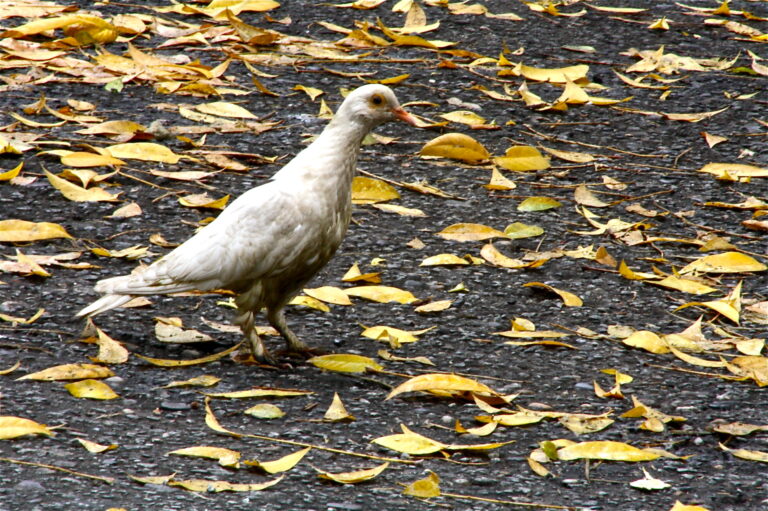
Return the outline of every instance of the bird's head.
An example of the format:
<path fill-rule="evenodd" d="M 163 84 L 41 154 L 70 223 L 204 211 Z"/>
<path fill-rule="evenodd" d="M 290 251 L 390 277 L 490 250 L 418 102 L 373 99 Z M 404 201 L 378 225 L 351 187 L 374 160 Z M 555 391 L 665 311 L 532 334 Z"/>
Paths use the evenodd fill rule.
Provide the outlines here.
<path fill-rule="evenodd" d="M 416 125 L 416 119 L 401 107 L 394 93 L 389 87 L 378 84 L 370 84 L 358 88 L 349 93 L 337 112 L 336 116 L 342 118 L 363 123 L 372 128 L 386 122 L 394 120 L 400 120 L 412 125 Z"/>

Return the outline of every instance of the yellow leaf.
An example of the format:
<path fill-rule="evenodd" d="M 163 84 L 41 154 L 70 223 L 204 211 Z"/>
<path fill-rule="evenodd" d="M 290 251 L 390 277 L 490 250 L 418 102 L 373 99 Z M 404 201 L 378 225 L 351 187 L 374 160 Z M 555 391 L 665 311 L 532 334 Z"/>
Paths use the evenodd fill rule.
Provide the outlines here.
<path fill-rule="evenodd" d="M 425 217 L 428 215 L 421 210 L 416 208 L 409 208 L 397 205 L 389 204 L 372 204 L 373 207 L 386 212 L 398 214 L 402 216 L 415 217 Z"/>
<path fill-rule="evenodd" d="M 618 271 L 621 276 L 629 280 L 644 280 L 657 278 L 656 274 L 643 273 L 639 273 L 634 271 L 622 260 L 619 266 Z"/>
<path fill-rule="evenodd" d="M 282 418 L 286 414 L 280 408 L 270 403 L 261 403 L 253 406 L 243 411 L 243 413 L 259 419 L 268 419 L 266 420 Z"/>
<path fill-rule="evenodd" d="M 88 152 L 68 152 L 61 156 L 61 164 L 80 168 L 85 167 L 112 166 L 117 166 L 124 165 L 126 162 L 107 154 L 99 154 Z"/>
<path fill-rule="evenodd" d="M 446 239 L 457 241 L 479 241 L 499 237 L 505 238 L 507 236 L 502 232 L 485 225 L 469 223 L 460 223 L 448 226 L 436 234 Z"/>
<path fill-rule="evenodd" d="M 558 158 L 569 162 L 576 163 L 589 163 L 595 160 L 595 158 L 592 154 L 559 150 L 542 146 L 542 149 L 546 152 Z"/>
<path fill-rule="evenodd" d="M 472 164 L 476 164 L 484 161 L 490 159 L 490 154 L 485 147 L 470 136 L 459 133 L 450 133 L 440 136 L 428 142 L 421 150 L 419 154 L 422 156 L 431 156 L 442 157 L 460 160 Z"/>
<path fill-rule="evenodd" d="M 419 357 L 402 357 L 396 356 L 392 354 L 386 350 L 378 350 L 377 355 L 381 358 L 388 361 L 403 362 L 413 362 L 425 365 L 434 366 L 435 364 L 430 360 L 426 357 L 421 356 Z"/>
<path fill-rule="evenodd" d="M 470 428 L 464 428 L 457 418 L 456 423 L 454 430 L 458 433 L 463 434 L 470 434 L 474 436 L 487 436 L 491 434 L 496 430 L 498 426 L 498 422 L 492 421 L 482 426 Z"/>
<path fill-rule="evenodd" d="M 631 487 L 640 489 L 645 490 L 661 490 L 671 487 L 668 483 L 653 477 L 643 468 L 642 469 L 644 476 L 642 479 L 636 480 L 629 483 Z"/>
<path fill-rule="evenodd" d="M 527 79 L 535 81 L 564 84 L 569 80 L 575 82 L 586 78 L 590 67 L 586 65 L 579 65 L 560 68 L 537 68 L 519 64 L 513 68 L 508 70 L 499 71 L 499 76 L 511 75 L 518 76 L 523 76 Z"/>
<path fill-rule="evenodd" d="M 84 129 L 75 131 L 76 134 L 93 135 L 132 135 L 138 131 L 146 131 L 146 127 L 133 121 L 125 120 L 116 120 L 114 121 L 108 121 L 90 126 Z"/>
<path fill-rule="evenodd" d="M 18 176 L 20 172 L 23 167 L 24 162 L 20 162 L 17 166 L 10 170 L 2 172 L 0 172 L 0 181 L 8 181 Z"/>
<path fill-rule="evenodd" d="M 413 496 L 419 498 L 425 498 L 437 497 L 441 495 L 439 484 L 440 480 L 436 473 L 430 471 L 429 475 L 426 477 L 413 482 L 406 486 L 402 494 Z"/>
<path fill-rule="evenodd" d="M 262 483 L 255 483 L 251 484 L 241 483 L 232 483 L 224 481 L 197 479 L 183 480 L 170 480 L 167 486 L 179 487 L 190 491 L 211 493 L 212 492 L 216 493 L 226 491 L 242 492 L 259 491 L 263 490 L 275 485 L 281 481 L 284 476 L 281 476 L 273 480 Z"/>
<path fill-rule="evenodd" d="M 495 396 L 499 394 L 485 385 L 469 378 L 451 374 L 424 374 L 412 378 L 399 385 L 388 394 L 386 401 L 398 395 L 406 392 L 425 391 L 440 391 L 485 393 Z"/>
<path fill-rule="evenodd" d="M 203 193 L 184 196 L 178 199 L 180 204 L 187 207 L 198 208 L 207 208 L 223 210 L 231 195 L 226 195 L 218 199 L 211 199 L 204 191 Z"/>
<path fill-rule="evenodd" d="M 744 164 L 726 163 L 708 163 L 698 170 L 700 172 L 713 174 L 716 178 L 721 179 L 727 176 L 731 176 L 737 178 L 768 177 L 768 168 Z"/>
<path fill-rule="evenodd" d="M 225 357 L 239 348 L 241 343 L 238 343 L 230 348 L 221 352 L 201 358 L 188 360 L 176 360 L 160 359 L 143 356 L 138 354 L 133 355 L 153 365 L 161 367 L 185 367 L 187 366 L 203 364 L 215 361 Z"/>
<path fill-rule="evenodd" d="M 105 383 L 99 380 L 87 379 L 63 385 L 71 393 L 71 395 L 78 398 L 83 398 L 103 400 L 110 400 L 120 397 Z"/>
<path fill-rule="evenodd" d="M 554 293 L 558 295 L 562 298 L 565 305 L 570 306 L 579 307 L 583 305 L 583 301 L 577 296 L 573 294 L 539 282 L 532 282 L 524 284 L 523 283 L 523 287 L 536 287 L 545 289 Z"/>
<path fill-rule="evenodd" d="M 99 187 L 95 187 L 86 189 L 72 183 L 49 172 L 45 169 L 44 172 L 52 186 L 58 190 L 68 199 L 72 201 L 81 202 L 110 201 L 114 201 L 118 199 L 118 194 L 114 195 Z"/>
<path fill-rule="evenodd" d="M 368 204 L 396 199 L 401 196 L 393 186 L 381 180 L 362 176 L 357 176 L 353 179 L 352 188 L 352 201 L 356 204 Z"/>
<path fill-rule="evenodd" d="M 672 353 L 678 358 L 689 364 L 701 367 L 718 368 L 726 367 L 727 363 L 721 360 L 716 361 L 704 359 L 690 355 L 670 345 L 669 348 Z"/>
<path fill-rule="evenodd" d="M 667 21 L 666 16 L 658 19 L 648 26 L 648 30 L 662 30 L 664 31 L 669 30 L 670 27 Z"/>
<path fill-rule="evenodd" d="M 24 254 L 18 249 L 16 249 L 16 259 L 18 262 L 24 269 L 23 274 L 31 274 L 43 277 L 49 277 L 52 275 L 48 272 L 33 259 L 29 257 Z"/>
<path fill-rule="evenodd" d="M 562 103 L 579 105 L 588 103 L 590 101 L 590 97 L 584 89 L 570 80 L 567 80 L 563 92 L 560 97 L 555 100 L 555 104 Z"/>
<path fill-rule="evenodd" d="M 314 309 L 319 310 L 323 312 L 330 312 L 331 309 L 326 304 L 319 300 L 315 298 L 308 296 L 302 295 L 293 297 L 288 303 L 291 305 L 303 306 Z"/>
<path fill-rule="evenodd" d="M 467 265 L 471 264 L 467 260 L 459 257 L 453 254 L 444 253 L 429 257 L 428 257 L 421 262 L 418 266 L 444 266 Z"/>
<path fill-rule="evenodd" d="M 251 389 L 219 393 L 204 393 L 205 396 L 215 398 L 240 399 L 260 398 L 269 397 L 290 397 L 303 396 L 313 394 L 311 391 L 262 387 L 257 387 Z"/>
<path fill-rule="evenodd" d="M 339 305 L 352 305 L 352 303 L 345 291 L 339 288 L 331 286 L 322 286 L 322 287 L 311 289 L 304 289 L 303 292 L 307 295 L 323 302 Z"/>
<path fill-rule="evenodd" d="M 84 363 L 74 363 L 55 366 L 17 378 L 17 380 L 55 381 L 60 380 L 75 380 L 99 378 L 107 378 L 115 375 L 109 368 L 97 365 Z"/>
<path fill-rule="evenodd" d="M 730 107 L 725 107 L 716 111 L 693 113 L 667 113 L 663 112 L 660 114 L 668 119 L 674 121 L 697 122 L 707 119 L 716 115 L 723 112 Z"/>
<path fill-rule="evenodd" d="M 354 484 L 371 480 L 388 468 L 390 462 L 385 462 L 377 467 L 349 472 L 337 473 L 332 473 L 323 471 L 316 469 L 320 478 L 331 480 L 338 483 L 345 484 Z"/>
<path fill-rule="evenodd" d="M 99 348 L 99 351 L 96 357 L 91 357 L 91 360 L 96 363 L 107 364 L 120 364 L 124 363 L 128 360 L 129 354 L 128 350 L 121 344 L 110 337 L 100 329 L 97 326 L 97 344 Z"/>
<path fill-rule="evenodd" d="M 210 336 L 194 329 L 185 329 L 173 322 L 164 321 L 160 317 L 155 326 L 155 335 L 158 341 L 165 343 L 178 344 L 185 344 L 205 342 L 209 342 L 213 340 Z"/>
<path fill-rule="evenodd" d="M 532 146 L 513 146 L 507 149 L 504 157 L 497 157 L 493 159 L 494 163 L 507 170 L 521 172 L 543 170 L 549 168 L 550 164 L 549 158 L 542 155 L 540 151 Z"/>
<path fill-rule="evenodd" d="M 719 443 L 720 448 L 739 458 L 754 461 L 768 463 L 768 452 L 760 451 L 755 451 L 743 449 L 731 449 L 721 443 Z M 673 511 L 690 511 L 686 508 L 690 507 L 693 508 L 693 506 L 688 506 L 684 508 L 673 508 Z"/>
<path fill-rule="evenodd" d="M 726 367 L 732 372 L 740 376 L 745 376 L 752 379 L 761 387 L 768 386 L 768 358 L 760 356 L 740 356 L 732 359 L 730 364 Z"/>
<path fill-rule="evenodd" d="M 313 357 L 306 361 L 322 369 L 337 372 L 362 373 L 368 370 L 379 371 L 383 369 L 383 367 L 370 358 L 358 355 L 348 354 L 332 354 Z"/>
<path fill-rule="evenodd" d="M 608 207 L 611 205 L 598 199 L 585 185 L 581 184 L 574 191 L 574 199 L 577 204 L 598 208 Z"/>
<path fill-rule="evenodd" d="M 660 457 L 660 454 L 647 450 L 637 448 L 625 443 L 612 441 L 595 441 L 591 442 L 583 442 L 564 447 L 557 451 L 557 455 L 560 460 L 593 459 L 599 460 L 622 461 L 632 462 L 643 461 L 651 461 Z"/>
<path fill-rule="evenodd" d="M 100 247 L 91 248 L 91 252 L 99 256 L 116 258 L 137 259 L 143 257 L 147 254 L 149 247 L 143 246 L 136 245 L 120 250 L 111 251 Z"/>
<path fill-rule="evenodd" d="M 265 462 L 251 461 L 245 461 L 244 464 L 252 466 L 256 466 L 271 474 L 283 472 L 290 470 L 301 461 L 306 454 L 312 449 L 310 447 L 305 448 L 272 461 Z"/>
<path fill-rule="evenodd" d="M 0 370 L 0 375 L 7 375 L 13 372 L 21 367 L 21 362 L 20 360 L 16 362 L 16 363 L 9 367 L 5 369 Z"/>
<path fill-rule="evenodd" d="M 498 169 L 494 164 L 492 169 L 492 173 L 489 184 L 484 185 L 484 187 L 490 190 L 503 190 L 501 191 L 516 189 L 516 184 L 512 181 L 506 178 Z"/>
<path fill-rule="evenodd" d="M 341 400 L 340 396 L 335 392 L 331 404 L 324 414 L 323 421 L 332 422 L 351 421 L 355 421 L 356 419 L 353 415 L 349 413 Z"/>
<path fill-rule="evenodd" d="M 724 253 L 705 256 L 687 265 L 679 271 L 680 274 L 697 273 L 733 273 L 746 272 L 765 271 L 768 266 L 759 262 L 752 257 L 739 252 L 726 252 Z"/>
<path fill-rule="evenodd" d="M 24 324 L 31 324 L 38 320 L 44 313 L 46 310 L 41 308 L 34 314 L 28 318 L 18 317 L 8 315 L 0 313 L 0 320 L 1 320 L 13 323 Z"/>
<path fill-rule="evenodd" d="M 213 459 L 218 461 L 220 465 L 233 468 L 239 468 L 239 460 L 242 454 L 230 449 L 218 447 L 204 446 L 194 446 L 175 450 L 167 453 L 168 456 L 173 455 L 204 458 L 207 459 Z"/>
<path fill-rule="evenodd" d="M 505 228 L 504 232 L 509 239 L 521 239 L 539 236 L 543 234 L 544 232 L 543 228 L 518 222 L 514 222 Z"/>
<path fill-rule="evenodd" d="M 660 336 L 650 331 L 641 330 L 633 333 L 622 341 L 626 345 L 643 349 L 652 353 L 661 354 L 669 353 L 670 349 Z"/>
<path fill-rule="evenodd" d="M 427 304 L 416 307 L 414 311 L 418 313 L 429 313 L 438 312 L 449 309 L 453 301 L 449 300 L 441 300 L 439 301 L 431 302 Z"/>
<path fill-rule="evenodd" d="M 148 142 L 135 142 L 131 143 L 116 144 L 105 149 L 110 155 L 116 158 L 135 159 L 146 161 L 152 161 L 173 164 L 177 164 L 181 157 L 165 146 L 159 144 Z"/>
<path fill-rule="evenodd" d="M 381 303 L 386 303 L 395 302 L 403 304 L 408 304 L 418 300 L 414 295 L 407 291 L 388 286 L 360 286 L 349 288 L 344 290 L 347 295 L 358 297 Z"/>
<path fill-rule="evenodd" d="M 229 102 L 219 101 L 210 103 L 202 104 L 195 106 L 195 109 L 203 113 L 216 116 L 240 119 L 257 119 L 258 117 L 250 112 L 246 109 L 238 105 Z M 167 162 L 171 164 L 176 162 Z M 164 146 L 158 146 L 164 148 Z M 129 158 L 129 156 L 124 157 Z"/>
<path fill-rule="evenodd" d="M 446 444 L 433 440 L 409 430 L 403 426 L 402 427 L 406 432 L 399 434 L 395 434 L 377 438 L 371 442 L 392 450 L 413 455 L 423 455 L 437 452 L 445 448 Z"/>
<path fill-rule="evenodd" d="M 499 251 L 495 247 L 492 243 L 487 243 L 481 250 L 480 255 L 489 263 L 495 266 L 506 268 L 515 269 L 524 268 L 532 266 L 532 263 L 527 263 L 519 259 L 510 258 Z"/>
<path fill-rule="evenodd" d="M 222 380 L 221 378 L 211 375 L 203 375 L 191 378 L 186 380 L 178 381 L 174 381 L 167 384 L 160 388 L 169 388 L 193 386 L 198 386 L 207 387 L 215 385 Z"/>
<path fill-rule="evenodd" d="M 543 211 L 559 207 L 562 205 L 559 201 L 549 197 L 530 197 L 523 200 L 518 206 L 516 210 L 526 212 L 532 212 Z"/>
<path fill-rule="evenodd" d="M 44 425 L 28 419 L 11 416 L 0 416 L 0 440 L 4 440 L 16 438 L 23 436 L 37 434 L 50 436 L 54 436 L 54 432 Z"/>
<path fill-rule="evenodd" d="M 320 89 L 306 86 L 302 85 L 297 85 L 293 87 L 293 90 L 302 91 L 306 93 L 310 98 L 313 102 L 317 97 L 325 93 Z"/>
<path fill-rule="evenodd" d="M 365 329 L 361 334 L 362 336 L 376 340 L 381 340 L 392 343 L 398 346 L 402 343 L 412 343 L 419 340 L 417 336 L 423 334 L 437 327 L 432 327 L 416 331 L 407 331 L 392 327 L 386 326 L 373 326 Z"/>
<path fill-rule="evenodd" d="M 647 281 L 651 284 L 657 285 L 696 295 L 707 294 L 717 291 L 717 289 L 697 281 L 690 279 L 682 278 L 674 275 L 670 275 L 661 280 Z"/>
<path fill-rule="evenodd" d="M 451 122 L 469 125 L 482 125 L 486 123 L 485 119 L 471 111 L 463 110 L 459 110 L 443 114 L 439 116 Z"/>
<path fill-rule="evenodd" d="M 113 450 L 118 448 L 118 444 L 102 445 L 85 439 L 77 438 L 77 441 L 89 452 L 98 454 L 106 451 Z"/>

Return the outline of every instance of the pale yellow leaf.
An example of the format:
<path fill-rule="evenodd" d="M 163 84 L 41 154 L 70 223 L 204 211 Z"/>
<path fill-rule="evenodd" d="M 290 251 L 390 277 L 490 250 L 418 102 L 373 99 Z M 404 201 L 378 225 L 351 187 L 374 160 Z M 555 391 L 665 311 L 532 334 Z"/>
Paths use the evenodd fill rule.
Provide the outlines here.
<path fill-rule="evenodd" d="M 422 156 L 431 156 L 442 157 L 460 160 L 472 164 L 476 164 L 490 159 L 490 154 L 484 146 L 470 136 L 459 133 L 449 133 L 440 136 L 428 142 L 421 150 L 419 154 Z"/>
<path fill-rule="evenodd" d="M 576 295 L 571 293 L 540 282 L 531 282 L 529 283 L 523 284 L 523 287 L 533 287 L 542 288 L 552 292 L 561 297 L 566 306 L 575 307 L 579 307 L 583 305 L 583 301 Z"/>
<path fill-rule="evenodd" d="M 117 444 L 104 445 L 91 441 L 85 439 L 77 438 L 77 441 L 89 452 L 96 454 L 116 449 L 119 448 Z"/>
<path fill-rule="evenodd" d="M 397 288 L 389 286 L 359 286 L 350 288 L 344 290 L 347 295 L 362 298 L 381 303 L 386 303 L 395 302 L 403 304 L 408 304 L 418 300 L 414 295 L 407 291 Z"/>
<path fill-rule="evenodd" d="M 513 146 L 508 149 L 503 157 L 497 157 L 493 159 L 494 163 L 507 170 L 521 172 L 543 170 L 549 168 L 550 164 L 549 158 L 542 155 L 540 151 L 532 146 Z"/>
<path fill-rule="evenodd" d="M 632 462 L 645 461 L 651 461 L 660 457 L 660 454 L 652 451 L 637 448 L 625 443 L 612 441 L 594 441 L 578 443 L 558 449 L 557 455 L 560 460 L 565 460 L 588 459 Z"/>
<path fill-rule="evenodd" d="M 338 483 L 345 484 L 354 484 L 371 480 L 388 468 L 390 462 L 386 462 L 374 468 L 340 473 L 333 473 L 322 471 L 318 469 L 318 477 L 325 479 L 331 480 Z"/>
<path fill-rule="evenodd" d="M 270 403 L 262 403 L 253 406 L 245 410 L 243 413 L 259 419 L 266 419 L 268 420 L 282 418 L 286 414 L 278 407 Z"/>
<path fill-rule="evenodd" d="M 109 154 L 115 158 L 132 159 L 136 159 L 146 161 L 152 161 L 173 164 L 177 164 L 181 157 L 165 146 L 156 143 L 146 142 L 133 142 L 131 143 L 117 144 L 106 148 Z"/>
<path fill-rule="evenodd" d="M 307 295 L 320 301 L 337 305 L 353 305 L 347 294 L 344 290 L 337 287 L 329 286 L 324 286 L 312 289 L 306 288 L 302 291 Z"/>
<path fill-rule="evenodd" d="M 25 418 L 10 416 L 0 416 L 0 440 L 4 440 L 16 438 L 23 436 L 39 434 L 49 436 L 54 436 L 53 431 L 47 427 L 47 426 Z"/>
<path fill-rule="evenodd" d="M 446 239 L 457 241 L 479 241 L 499 237 L 505 238 L 507 236 L 504 233 L 488 226 L 480 224 L 466 223 L 461 223 L 448 226 L 436 234 Z"/>
<path fill-rule="evenodd" d="M 109 368 L 93 364 L 81 363 L 73 363 L 50 367 L 46 369 L 17 378 L 17 380 L 54 381 L 61 380 L 77 380 L 99 378 L 108 378 L 115 375 Z"/>
<path fill-rule="evenodd" d="M 733 273 L 746 272 L 765 271 L 768 267 L 750 256 L 739 252 L 725 252 L 725 253 L 709 255 L 698 259 L 679 270 L 679 274 L 698 273 Z"/>
<path fill-rule="evenodd" d="M 310 358 L 307 362 L 312 364 L 322 369 L 337 372 L 362 373 L 368 370 L 378 371 L 383 369 L 383 367 L 370 358 L 358 355 L 348 354 L 332 354 L 330 355 L 323 355 Z"/>
<path fill-rule="evenodd" d="M 246 109 L 238 105 L 228 102 L 218 101 L 215 102 L 197 105 L 196 104 L 195 109 L 203 113 L 216 116 L 240 119 L 257 119 L 257 116 L 253 114 Z"/>
<path fill-rule="evenodd" d="M 470 392 L 483 393 L 493 395 L 499 394 L 487 386 L 469 378 L 451 374 L 441 374 L 425 374 L 414 377 L 406 381 L 399 385 L 388 394 L 386 401 L 402 393 L 420 391 L 440 391 L 463 392 Z"/>
<path fill-rule="evenodd" d="M 431 471 L 428 476 L 408 484 L 403 491 L 403 494 L 419 498 L 426 499 L 440 496 L 441 494 L 439 484 L 440 480 L 437 474 Z"/>
<path fill-rule="evenodd" d="M 393 186 L 381 180 L 362 176 L 357 176 L 353 179 L 352 188 L 352 201 L 356 204 L 367 204 L 396 199 L 401 196 Z"/>
<path fill-rule="evenodd" d="M 79 398 L 84 398 L 102 400 L 108 400 L 115 399 L 119 397 L 107 384 L 98 380 L 89 379 L 65 384 L 65 388 L 69 391 L 72 396 Z"/>
<path fill-rule="evenodd" d="M 52 186 L 58 190 L 68 199 L 72 201 L 81 202 L 110 201 L 114 201 L 118 199 L 118 194 L 114 195 L 103 189 L 98 187 L 94 187 L 86 189 L 79 186 L 44 170 L 45 174 Z"/>

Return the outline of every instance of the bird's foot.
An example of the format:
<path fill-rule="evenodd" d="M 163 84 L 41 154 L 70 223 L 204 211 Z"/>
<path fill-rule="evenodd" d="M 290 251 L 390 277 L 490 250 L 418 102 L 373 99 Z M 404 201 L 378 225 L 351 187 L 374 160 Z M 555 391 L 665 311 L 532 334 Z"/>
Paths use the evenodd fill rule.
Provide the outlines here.
<path fill-rule="evenodd" d="M 246 342 L 235 352 L 231 356 L 232 360 L 238 363 L 248 365 L 256 365 L 265 368 L 279 368 L 280 366 L 277 360 L 269 351 L 262 347 L 262 350 L 254 350 L 250 343 Z"/>

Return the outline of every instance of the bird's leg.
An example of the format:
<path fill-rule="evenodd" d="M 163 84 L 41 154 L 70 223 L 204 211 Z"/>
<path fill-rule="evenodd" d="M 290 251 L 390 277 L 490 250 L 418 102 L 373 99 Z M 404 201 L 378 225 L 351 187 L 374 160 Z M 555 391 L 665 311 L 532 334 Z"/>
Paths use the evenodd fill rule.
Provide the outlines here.
<path fill-rule="evenodd" d="M 287 325 L 283 309 L 282 307 L 276 307 L 274 308 L 267 308 L 267 318 L 270 325 L 276 329 L 284 338 L 287 344 L 287 351 L 291 353 L 310 353 L 314 350 L 299 339 L 297 335 L 292 332 Z"/>
<path fill-rule="evenodd" d="M 239 325 L 245 337 L 245 348 L 257 361 L 274 365 L 275 360 L 264 345 L 257 332 L 255 326 L 255 316 L 252 311 L 247 311 L 239 314 L 234 322 Z"/>

